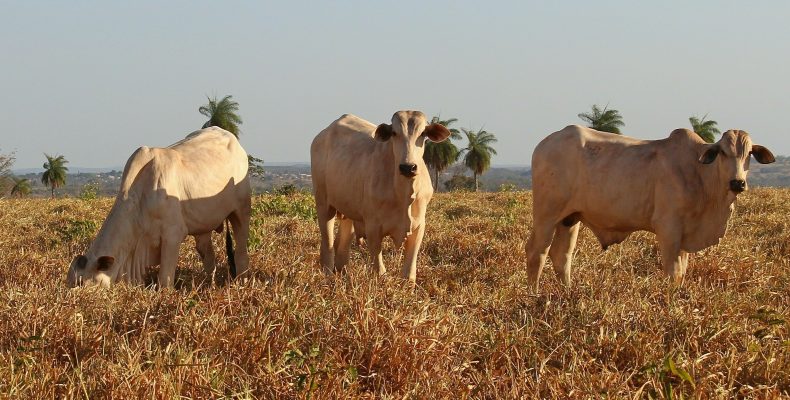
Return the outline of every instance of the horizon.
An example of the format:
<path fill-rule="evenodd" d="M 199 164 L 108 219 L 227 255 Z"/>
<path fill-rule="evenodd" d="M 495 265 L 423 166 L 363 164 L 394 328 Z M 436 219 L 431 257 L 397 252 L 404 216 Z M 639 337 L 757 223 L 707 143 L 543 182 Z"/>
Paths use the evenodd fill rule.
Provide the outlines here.
<path fill-rule="evenodd" d="M 583 124 L 577 116 L 595 104 L 620 110 L 625 123 L 623 134 L 643 139 L 661 139 L 677 127 L 689 127 L 688 117 L 705 115 L 718 122 L 719 130 L 744 129 L 776 155 L 790 155 L 790 142 L 783 133 L 785 111 L 790 107 L 785 66 L 790 64 L 790 41 L 775 39 L 790 36 L 790 28 L 783 20 L 790 12 L 790 3 L 772 1 L 752 4 L 714 1 L 635 4 L 623 1 L 552 4 L 533 2 L 504 2 L 495 4 L 426 2 L 368 3 L 346 1 L 330 4 L 233 4 L 219 21 L 213 3 L 176 1 L 165 3 L 59 3 L 11 2 L 0 18 L 0 45 L 5 61 L 0 83 L 6 90 L 0 105 L 0 119 L 6 131 L 0 143 L 0 154 L 15 153 L 14 171 L 41 167 L 45 153 L 62 155 L 74 165 L 122 165 L 139 146 L 165 147 L 199 128 L 207 119 L 196 111 L 211 96 L 233 95 L 243 119 L 241 141 L 250 154 L 274 164 L 308 159 L 311 138 L 341 114 L 353 113 L 376 124 L 387 121 L 395 110 L 418 109 L 430 117 L 457 118 L 456 128 L 484 129 L 497 135 L 495 165 L 528 165 L 535 145 L 545 136 L 569 124 Z"/>

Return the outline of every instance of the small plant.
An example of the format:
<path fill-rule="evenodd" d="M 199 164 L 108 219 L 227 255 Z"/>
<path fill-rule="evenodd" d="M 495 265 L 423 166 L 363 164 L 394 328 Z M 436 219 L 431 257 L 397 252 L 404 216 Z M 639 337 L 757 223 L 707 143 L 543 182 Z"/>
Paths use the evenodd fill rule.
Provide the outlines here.
<path fill-rule="evenodd" d="M 78 197 L 82 200 L 87 201 L 94 200 L 98 198 L 99 190 L 100 188 L 98 182 L 92 182 L 82 186 L 80 193 Z"/>
<path fill-rule="evenodd" d="M 685 383 L 689 384 L 693 390 L 696 389 L 696 384 L 693 378 L 687 371 L 676 364 L 674 354 L 670 354 L 665 357 L 661 366 L 652 363 L 642 368 L 643 372 L 656 375 L 662 386 L 662 393 L 665 399 L 676 399 L 675 393 L 682 388 L 680 387 Z M 681 391 L 680 398 L 684 398 Z"/>
<path fill-rule="evenodd" d="M 506 183 L 508 184 L 501 184 L 499 188 L 499 192 L 514 192 L 518 190 L 516 185 L 511 183 Z"/>
<path fill-rule="evenodd" d="M 69 219 L 65 221 L 65 223 L 56 229 L 62 242 L 69 242 L 77 240 L 87 240 L 93 236 L 97 228 L 96 222 L 92 220 L 87 220 Z"/>
<path fill-rule="evenodd" d="M 314 200 L 311 195 L 303 194 L 298 194 L 295 192 L 290 195 L 278 194 L 261 196 L 260 201 L 253 206 L 253 216 L 259 215 L 278 216 L 289 216 L 309 220 L 315 220 L 317 217 Z"/>
<path fill-rule="evenodd" d="M 292 183 L 288 183 L 273 189 L 273 193 L 276 195 L 281 196 L 291 196 L 297 193 L 298 192 L 298 188 L 294 185 Z"/>

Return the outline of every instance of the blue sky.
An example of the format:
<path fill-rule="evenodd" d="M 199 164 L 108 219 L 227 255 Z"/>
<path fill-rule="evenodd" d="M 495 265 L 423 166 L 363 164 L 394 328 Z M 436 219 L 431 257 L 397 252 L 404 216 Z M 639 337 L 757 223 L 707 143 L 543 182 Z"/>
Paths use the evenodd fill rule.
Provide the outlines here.
<path fill-rule="evenodd" d="M 174 1 L 169 2 L 4 1 L 0 21 L 0 124 L 0 152 L 16 151 L 16 168 L 41 167 L 44 152 L 64 154 L 73 166 L 106 167 L 122 165 L 139 145 L 167 146 L 201 126 L 206 119 L 196 111 L 208 96 L 233 94 L 243 119 L 241 142 L 248 152 L 270 162 L 309 161 L 309 143 L 317 133 L 342 113 L 354 113 L 375 123 L 388 121 L 394 110 L 413 109 L 459 119 L 458 127 L 484 128 L 498 136 L 496 164 L 528 164 L 535 145 L 548 134 L 572 123 L 582 123 L 576 116 L 594 104 L 607 104 L 623 113 L 626 135 L 650 139 L 665 137 L 674 128 L 688 126 L 688 116 L 708 114 L 723 129 L 744 129 L 777 154 L 790 154 L 786 115 L 790 108 L 790 2 L 681 1 L 647 2 L 615 1 L 579 2 L 520 1 L 486 2 L 459 1 L 213 2 Z"/>

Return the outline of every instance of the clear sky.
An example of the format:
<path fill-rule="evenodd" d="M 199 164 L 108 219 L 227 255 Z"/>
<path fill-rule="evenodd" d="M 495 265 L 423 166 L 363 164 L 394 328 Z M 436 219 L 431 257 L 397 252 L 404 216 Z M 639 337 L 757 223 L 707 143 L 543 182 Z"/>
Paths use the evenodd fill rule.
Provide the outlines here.
<path fill-rule="evenodd" d="M 16 151 L 16 168 L 41 167 L 44 152 L 65 155 L 72 166 L 105 167 L 121 166 L 139 145 L 167 146 L 201 126 L 206 119 L 196 111 L 208 96 L 231 94 L 240 104 L 242 143 L 248 152 L 270 162 L 309 161 L 309 143 L 317 133 L 342 113 L 352 113 L 376 123 L 388 122 L 394 110 L 419 109 L 430 115 L 459 118 L 457 127 L 484 128 L 498 137 L 496 164 L 529 164 L 534 145 L 547 134 L 579 121 L 577 115 L 597 103 L 621 110 L 626 126 L 623 133 L 640 138 L 664 138 L 673 128 L 688 127 L 688 116 L 708 114 L 723 129 L 744 129 L 777 154 L 790 155 L 790 137 L 786 118 L 790 108 L 790 1 L 577 1 L 285 1 L 281 2 L 155 1 L 26 1 L 1 2 L 0 23 L 0 152 Z"/>

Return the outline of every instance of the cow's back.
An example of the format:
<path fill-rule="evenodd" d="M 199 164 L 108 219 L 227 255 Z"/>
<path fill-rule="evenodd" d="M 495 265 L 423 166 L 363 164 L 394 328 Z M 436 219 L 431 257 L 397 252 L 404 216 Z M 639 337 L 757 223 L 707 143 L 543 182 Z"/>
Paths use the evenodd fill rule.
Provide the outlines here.
<path fill-rule="evenodd" d="M 162 218 L 185 223 L 190 235 L 209 232 L 221 224 L 229 214 L 249 200 L 251 193 L 247 172 L 248 164 L 246 153 L 232 134 L 219 128 L 211 127 L 194 132 L 168 148 L 140 148 L 129 160 L 124 176 L 124 184 L 129 181 L 129 195 L 141 199 L 141 209 L 151 217 Z M 177 202 L 179 212 L 176 216 L 169 207 L 173 207 L 173 201 Z"/>
<path fill-rule="evenodd" d="M 633 227 L 644 229 L 649 225 L 653 202 L 653 190 L 658 173 L 655 169 L 658 163 L 658 156 L 664 145 L 658 141 L 645 141 L 573 125 L 550 135 L 537 146 L 533 155 L 533 187 L 536 207 L 556 207 L 562 209 L 561 214 L 581 213 L 588 224 L 614 230 L 629 230 Z"/>

